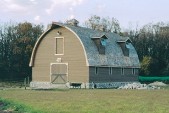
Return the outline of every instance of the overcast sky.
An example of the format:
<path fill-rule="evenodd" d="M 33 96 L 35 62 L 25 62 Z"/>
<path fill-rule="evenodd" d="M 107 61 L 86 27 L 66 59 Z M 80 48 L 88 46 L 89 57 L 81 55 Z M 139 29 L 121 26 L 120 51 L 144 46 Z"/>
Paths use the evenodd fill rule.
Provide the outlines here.
<path fill-rule="evenodd" d="M 22 22 L 26 21 L 38 24 L 40 23 L 46 25 L 51 22 L 54 21 L 63 21 L 63 22 L 68 19 L 75 18 L 81 22 L 79 23 L 84 23 L 84 21 L 88 19 L 91 15 L 97 15 L 103 17 L 115 17 L 118 21 L 119 19 L 120 24 L 123 28 L 127 28 L 129 27 L 138 25 L 141 26 L 150 22 L 157 22 L 161 21 L 165 22 L 169 22 L 169 0 L 0 0 L 0 22 L 9 22 L 10 20 L 13 22 Z"/>

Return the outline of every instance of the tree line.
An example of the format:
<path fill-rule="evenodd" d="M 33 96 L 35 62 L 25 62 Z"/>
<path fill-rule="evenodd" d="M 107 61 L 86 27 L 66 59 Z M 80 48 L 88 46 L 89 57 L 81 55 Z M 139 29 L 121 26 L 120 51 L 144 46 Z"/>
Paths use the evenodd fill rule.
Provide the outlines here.
<path fill-rule="evenodd" d="M 13 23 L 9 22 L 11 23 L 5 23 L 0 25 L 0 78 L 23 78 L 28 76 L 31 77 L 31 69 L 29 66 L 29 62 L 32 50 L 35 43 L 38 37 L 42 34 L 43 30 L 43 25 L 35 25 L 31 23 L 27 22 L 21 23 Z"/>
<path fill-rule="evenodd" d="M 93 15 L 84 22 L 83 26 L 88 28 L 95 29 L 104 29 L 105 32 L 113 32 L 126 37 L 130 37 L 135 48 L 138 54 L 139 58 L 141 64 L 140 75 L 145 76 L 168 76 L 169 74 L 169 23 L 165 23 L 161 22 L 153 24 L 151 23 L 146 25 L 139 29 L 130 29 L 126 31 L 121 31 L 120 23 L 117 19 L 108 17 L 106 18 L 95 15 Z M 31 77 L 31 68 L 29 67 L 29 63 L 32 50 L 37 39 L 44 31 L 44 26 L 42 25 L 38 25 L 27 22 L 22 22 L 24 23 L 6 23 L 0 24 L 0 78 L 13 78 L 18 77 L 23 78 L 28 76 Z"/>
<path fill-rule="evenodd" d="M 165 76 L 169 75 L 169 23 L 159 22 L 154 24 L 152 23 L 148 24 L 142 27 L 140 30 L 130 31 L 128 36 L 131 38 L 136 49 L 141 63 L 141 66 L 140 75 L 151 76 Z"/>

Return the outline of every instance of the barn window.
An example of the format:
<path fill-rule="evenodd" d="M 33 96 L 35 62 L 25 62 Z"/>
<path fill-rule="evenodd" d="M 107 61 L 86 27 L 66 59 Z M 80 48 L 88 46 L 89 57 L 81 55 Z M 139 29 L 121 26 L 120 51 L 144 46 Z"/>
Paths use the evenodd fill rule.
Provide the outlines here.
<path fill-rule="evenodd" d="M 130 45 L 127 41 L 126 44 L 126 48 L 130 49 Z"/>
<path fill-rule="evenodd" d="M 128 38 L 123 38 L 125 39 L 121 39 L 116 42 L 120 45 L 120 46 L 122 50 L 124 56 L 130 57 L 129 56 L 129 51 L 131 47 L 130 48 L 131 40 Z"/>
<path fill-rule="evenodd" d="M 95 67 L 95 75 L 98 75 L 98 67 Z"/>
<path fill-rule="evenodd" d="M 135 70 L 136 69 L 132 68 L 132 74 L 135 75 Z"/>
<path fill-rule="evenodd" d="M 109 67 L 109 75 L 112 75 L 112 67 Z"/>
<path fill-rule="evenodd" d="M 58 55 L 63 55 L 64 53 L 64 38 L 62 37 L 55 37 L 55 54 Z"/>
<path fill-rule="evenodd" d="M 124 68 L 121 68 L 121 75 L 124 75 Z"/>
<path fill-rule="evenodd" d="M 99 54 L 103 54 L 104 55 L 105 54 L 105 50 L 107 42 L 107 38 L 108 39 L 106 35 L 102 35 L 102 36 L 97 37 L 99 36 L 95 37 L 92 37 L 92 39 L 97 47 Z"/>
<path fill-rule="evenodd" d="M 102 46 L 106 46 L 106 39 L 105 38 L 101 38 L 101 44 Z"/>

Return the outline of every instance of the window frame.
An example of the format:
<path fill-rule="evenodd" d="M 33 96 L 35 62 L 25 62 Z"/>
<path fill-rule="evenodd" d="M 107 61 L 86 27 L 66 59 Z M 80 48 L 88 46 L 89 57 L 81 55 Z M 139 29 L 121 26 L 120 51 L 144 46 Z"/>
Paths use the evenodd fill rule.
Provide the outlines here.
<path fill-rule="evenodd" d="M 127 49 L 130 49 L 130 43 L 128 42 L 126 42 L 125 45 Z"/>
<path fill-rule="evenodd" d="M 111 67 L 109 67 L 109 75 L 112 75 L 113 68 Z"/>
<path fill-rule="evenodd" d="M 132 68 L 132 74 L 135 75 L 136 74 L 135 69 L 136 68 Z"/>
<path fill-rule="evenodd" d="M 55 39 L 55 50 L 54 48 L 55 52 L 55 55 L 64 55 L 64 37 L 54 37 Z M 62 43 L 63 47 L 62 53 L 57 54 L 57 39 L 63 39 L 63 45 Z"/>
<path fill-rule="evenodd" d="M 98 75 L 99 67 L 95 67 L 95 75 Z"/>
<path fill-rule="evenodd" d="M 122 66 L 121 71 L 121 75 L 124 75 L 124 68 Z"/>
<path fill-rule="evenodd" d="M 107 44 L 107 39 L 103 38 L 100 38 L 101 47 L 102 46 L 104 46 L 104 48 Z"/>

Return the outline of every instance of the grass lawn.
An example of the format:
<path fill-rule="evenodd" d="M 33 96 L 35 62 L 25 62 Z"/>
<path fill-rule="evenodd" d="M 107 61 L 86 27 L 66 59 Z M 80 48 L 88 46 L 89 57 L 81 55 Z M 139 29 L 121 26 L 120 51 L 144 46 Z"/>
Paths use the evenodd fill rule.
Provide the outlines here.
<path fill-rule="evenodd" d="M 48 113 L 169 113 L 169 90 L 165 89 L 165 90 L 124 90 L 102 89 L 93 89 L 95 90 L 90 89 L 84 90 L 86 89 L 79 89 L 57 90 L 47 90 L 49 91 L 35 90 L 11 89 L 9 90 L 0 90 L 0 98 L 1 98 L 13 101 L 29 107 L 36 110 L 41 110 L 37 113 L 41 112 Z"/>

